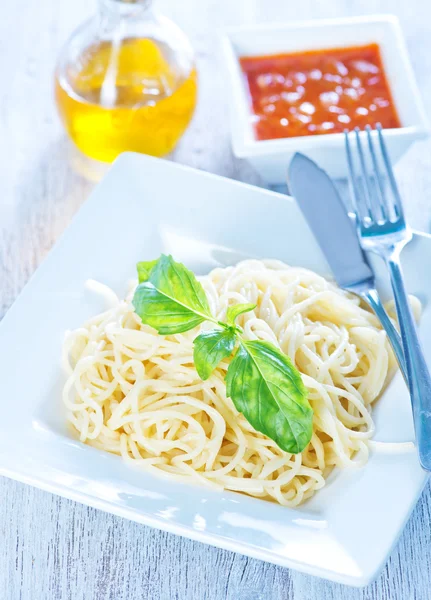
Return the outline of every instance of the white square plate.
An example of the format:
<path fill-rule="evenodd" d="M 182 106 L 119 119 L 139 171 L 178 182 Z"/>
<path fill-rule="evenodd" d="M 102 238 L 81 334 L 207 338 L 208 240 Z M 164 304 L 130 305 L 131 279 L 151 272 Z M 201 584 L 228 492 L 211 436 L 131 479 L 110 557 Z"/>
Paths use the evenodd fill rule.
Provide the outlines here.
<path fill-rule="evenodd" d="M 112 286 L 122 296 L 126 290 L 126 282 L 134 277 L 135 263 L 168 252 L 200 274 L 217 265 L 228 265 L 246 257 L 272 257 L 328 275 L 329 269 L 294 203 L 285 196 L 153 158 L 127 154 L 118 160 L 43 263 L 0 325 L 0 363 L 2 367 L 2 397 L 4 405 L 0 422 L 0 474 L 148 525 L 247 555 L 351 585 L 366 585 L 380 569 L 414 506 L 426 480 L 415 453 L 393 454 L 373 453 L 365 469 L 333 473 L 327 486 L 301 508 L 293 510 L 231 492 L 222 493 L 171 482 L 125 465 L 119 457 L 88 447 L 73 439 L 66 426 L 61 397 L 64 376 L 61 369 L 60 354 L 65 330 L 75 327 L 104 308 L 100 299 L 85 289 L 85 281 L 91 277 Z M 403 380 L 397 375 L 375 409 L 378 440 L 407 441 L 414 439 L 409 403 Z M 403 255 L 409 290 L 425 301 L 431 297 L 431 237 L 417 234 Z M 431 312 L 426 307 L 420 327 L 427 357 L 431 363 Z"/>

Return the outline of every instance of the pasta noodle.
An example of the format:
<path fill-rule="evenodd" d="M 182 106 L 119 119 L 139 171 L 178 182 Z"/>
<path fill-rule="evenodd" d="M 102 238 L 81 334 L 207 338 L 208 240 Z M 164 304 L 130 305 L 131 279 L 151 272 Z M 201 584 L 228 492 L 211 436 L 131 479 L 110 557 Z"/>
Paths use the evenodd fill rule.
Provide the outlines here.
<path fill-rule="evenodd" d="M 206 292 L 212 312 L 218 319 L 225 319 L 227 307 L 238 302 L 257 303 L 256 309 L 239 317 L 238 324 L 244 329 L 244 338 L 270 341 L 288 355 L 302 375 L 314 413 L 312 440 L 304 451 L 296 455 L 284 452 L 271 439 L 255 431 L 226 395 L 225 376 L 228 364 L 224 360 L 207 381 L 200 380 L 193 365 L 193 340 L 200 330 L 212 327 L 209 323 L 183 334 L 162 336 L 141 321 L 134 311 L 131 302 L 133 291 L 122 302 L 108 289 L 110 308 L 67 335 L 64 346 L 64 361 L 69 373 L 63 394 L 69 420 L 82 442 L 122 456 L 126 461 L 177 480 L 197 482 L 217 488 L 232 490 L 292 507 L 298 505 L 324 486 L 326 477 L 334 467 L 359 467 L 367 462 L 369 442 L 374 430 L 370 406 L 381 392 L 395 363 L 386 336 L 375 316 L 362 307 L 358 298 L 341 290 L 322 277 L 306 269 L 291 267 L 274 260 L 247 260 L 232 267 L 215 269 L 209 275 L 199 278 Z"/>

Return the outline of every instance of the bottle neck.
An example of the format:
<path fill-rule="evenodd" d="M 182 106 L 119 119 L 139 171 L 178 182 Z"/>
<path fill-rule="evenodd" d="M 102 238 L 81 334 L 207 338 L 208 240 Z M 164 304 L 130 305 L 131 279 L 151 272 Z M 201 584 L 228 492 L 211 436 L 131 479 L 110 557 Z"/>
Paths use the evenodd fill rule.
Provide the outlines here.
<path fill-rule="evenodd" d="M 147 22 L 151 23 L 154 20 L 155 16 L 152 10 L 152 0 L 98 0 L 99 4 L 98 18 L 99 22 L 99 32 L 102 37 L 111 37 L 115 31 L 117 38 L 126 37 L 130 31 L 138 23 Z"/>
<path fill-rule="evenodd" d="M 99 14 L 102 16 L 116 16 L 119 18 L 128 18 L 138 16 L 144 16 L 145 13 L 150 13 L 152 6 L 152 0 L 98 0 L 99 6 Z"/>

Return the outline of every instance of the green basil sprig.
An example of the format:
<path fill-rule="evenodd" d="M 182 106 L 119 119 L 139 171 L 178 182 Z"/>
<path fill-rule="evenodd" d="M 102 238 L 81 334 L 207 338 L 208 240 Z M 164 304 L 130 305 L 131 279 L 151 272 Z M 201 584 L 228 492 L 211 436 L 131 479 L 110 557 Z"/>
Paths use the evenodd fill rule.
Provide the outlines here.
<path fill-rule="evenodd" d="M 142 261 L 137 264 L 138 280 L 140 284 L 149 280 L 150 274 L 152 270 L 156 265 L 160 259 L 156 259 L 151 261 Z"/>
<path fill-rule="evenodd" d="M 226 329 L 217 329 L 204 332 L 197 336 L 194 342 L 194 363 L 199 376 L 204 380 L 208 379 L 214 370 L 222 360 L 228 358 L 233 352 L 237 342 L 236 331 L 231 327 Z"/>
<path fill-rule="evenodd" d="M 195 339 L 193 358 L 198 375 L 204 380 L 208 379 L 216 367 L 235 353 L 228 367 L 226 379 L 227 393 L 236 407 L 256 430 L 273 439 L 280 448 L 290 453 L 300 453 L 311 440 L 313 411 L 308 401 L 307 392 L 300 375 L 288 357 L 271 343 L 259 340 L 247 341 L 242 338 L 242 330 L 235 323 L 238 316 L 254 309 L 256 304 L 238 304 L 227 308 L 226 323 L 219 322 L 212 316 L 205 292 L 193 273 L 182 264 L 175 262 L 171 256 L 162 255 L 158 260 L 141 262 L 137 265 L 139 281 L 133 299 L 134 309 L 144 323 L 154 328 L 162 335 L 181 333 L 192 329 L 205 321 L 213 322 L 217 328 L 200 333 Z"/>

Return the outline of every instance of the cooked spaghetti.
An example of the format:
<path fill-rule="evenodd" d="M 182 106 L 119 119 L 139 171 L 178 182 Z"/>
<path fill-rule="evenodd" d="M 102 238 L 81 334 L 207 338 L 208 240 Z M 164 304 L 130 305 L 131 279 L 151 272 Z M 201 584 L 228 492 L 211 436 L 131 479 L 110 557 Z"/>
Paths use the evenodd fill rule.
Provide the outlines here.
<path fill-rule="evenodd" d="M 123 302 L 109 291 L 112 308 L 88 321 L 84 326 L 68 334 L 64 346 L 64 357 L 69 375 L 63 391 L 68 417 L 82 442 L 122 456 L 126 461 L 177 480 L 199 482 L 219 488 L 238 491 L 255 497 L 273 500 L 288 506 L 297 506 L 325 484 L 325 479 L 334 467 L 355 467 L 364 465 L 368 457 L 368 442 L 375 431 L 369 408 L 383 389 L 394 360 L 386 336 L 375 316 L 363 307 L 357 297 L 341 290 L 318 274 L 273 260 L 261 261 L 249 260 L 227 268 L 218 268 L 200 279 L 208 298 L 213 316 L 225 319 L 227 307 L 238 302 L 257 303 L 255 310 L 238 317 L 245 339 L 269 340 L 288 355 L 301 374 L 314 412 L 312 440 L 304 451 L 295 455 L 284 452 L 271 439 L 255 431 L 226 395 L 225 376 L 228 364 L 224 360 L 207 381 L 200 380 L 193 363 L 193 339 L 207 324 L 186 333 L 162 336 L 141 321 L 131 305 L 132 292 Z"/>

